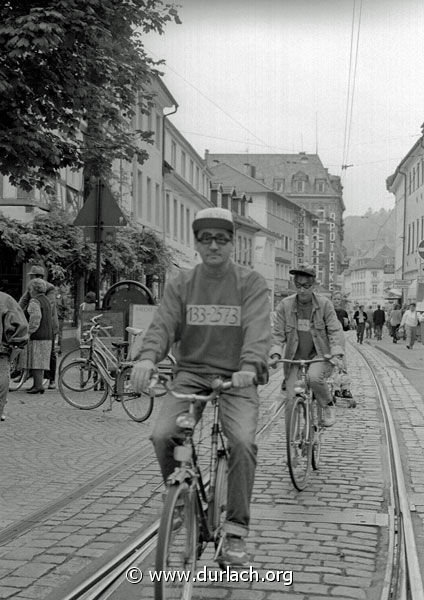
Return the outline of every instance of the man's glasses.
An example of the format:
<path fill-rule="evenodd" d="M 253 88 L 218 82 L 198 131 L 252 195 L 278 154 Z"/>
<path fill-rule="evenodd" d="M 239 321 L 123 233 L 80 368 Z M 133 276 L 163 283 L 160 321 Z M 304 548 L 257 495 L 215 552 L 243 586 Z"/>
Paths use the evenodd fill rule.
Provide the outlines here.
<path fill-rule="evenodd" d="M 295 281 L 294 284 L 297 289 L 302 289 L 300 288 L 309 289 L 313 286 L 313 283 L 302 283 Z"/>
<path fill-rule="evenodd" d="M 232 242 L 232 238 L 221 234 L 213 235 L 209 234 L 205 234 L 198 238 L 197 237 L 197 241 L 204 245 L 208 245 L 212 244 L 213 241 L 215 241 L 217 245 L 223 246 L 229 243 L 230 242 Z"/>

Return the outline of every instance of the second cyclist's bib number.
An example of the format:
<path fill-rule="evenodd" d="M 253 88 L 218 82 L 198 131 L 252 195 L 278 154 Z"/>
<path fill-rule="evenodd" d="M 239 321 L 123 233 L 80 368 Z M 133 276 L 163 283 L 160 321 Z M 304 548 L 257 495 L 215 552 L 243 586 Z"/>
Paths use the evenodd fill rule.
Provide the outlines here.
<path fill-rule="evenodd" d="M 212 326 L 216 325 L 227 326 L 240 326 L 241 322 L 241 306 L 215 305 L 187 305 L 186 316 L 186 321 L 188 325 L 207 325 Z"/>

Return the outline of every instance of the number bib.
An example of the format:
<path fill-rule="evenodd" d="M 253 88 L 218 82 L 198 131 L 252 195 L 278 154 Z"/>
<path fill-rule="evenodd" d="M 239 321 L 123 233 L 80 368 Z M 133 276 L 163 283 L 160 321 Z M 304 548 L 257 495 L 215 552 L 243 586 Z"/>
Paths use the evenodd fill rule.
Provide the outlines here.
<path fill-rule="evenodd" d="M 217 305 L 187 305 L 186 310 L 186 321 L 187 325 L 196 325 L 213 326 L 217 325 L 222 326 L 241 326 L 241 306 Z"/>

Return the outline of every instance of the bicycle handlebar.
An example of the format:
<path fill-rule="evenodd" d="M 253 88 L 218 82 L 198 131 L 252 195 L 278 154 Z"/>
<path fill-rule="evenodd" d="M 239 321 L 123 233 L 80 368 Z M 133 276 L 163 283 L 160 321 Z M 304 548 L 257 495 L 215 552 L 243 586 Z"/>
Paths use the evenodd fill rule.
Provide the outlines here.
<path fill-rule="evenodd" d="M 301 366 L 309 365 L 313 363 L 330 362 L 331 364 L 334 357 L 335 356 L 327 355 L 323 357 L 319 357 L 311 359 L 287 359 L 281 358 L 275 361 L 271 361 L 269 365 L 275 365 L 279 363 L 284 363 Z"/>
<path fill-rule="evenodd" d="M 211 389 L 212 389 L 211 393 L 207 395 L 182 393 L 169 389 L 169 378 L 162 374 L 154 373 L 151 379 L 151 382 L 149 386 L 149 390 L 153 390 L 157 383 L 161 382 L 169 393 L 173 395 L 176 399 L 181 399 L 185 400 L 206 402 L 213 401 L 221 391 L 230 389 L 232 386 L 232 381 L 227 381 L 225 382 L 218 378 L 212 382 Z"/>

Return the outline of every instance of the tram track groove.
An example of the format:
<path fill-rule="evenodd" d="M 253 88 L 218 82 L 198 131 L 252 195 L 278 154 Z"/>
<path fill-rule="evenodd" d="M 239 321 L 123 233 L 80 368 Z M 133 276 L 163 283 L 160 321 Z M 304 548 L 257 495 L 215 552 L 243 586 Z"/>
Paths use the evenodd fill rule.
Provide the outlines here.
<path fill-rule="evenodd" d="M 424 600 L 424 589 L 421 574 L 407 490 L 403 473 L 403 469 L 396 431 L 386 391 L 383 384 L 379 381 L 375 367 L 369 361 L 364 350 L 351 345 L 362 357 L 370 372 L 377 390 L 385 425 L 387 439 L 389 447 L 389 453 L 393 483 L 392 491 L 397 514 L 397 525 L 399 539 L 400 551 L 397 567 L 399 572 L 392 569 L 391 581 L 393 585 L 393 577 L 399 577 L 401 581 L 401 588 L 397 595 L 393 596 L 390 582 L 386 582 L 387 574 L 385 578 L 386 586 L 380 600 L 388 600 L 393 597 L 397 600 Z"/>
<path fill-rule="evenodd" d="M 71 582 L 58 593 L 55 589 L 45 600 L 106 600 L 115 589 L 114 585 L 125 573 L 130 567 L 144 559 L 155 550 L 160 519 L 157 519 L 144 531 L 139 534 L 131 543 L 125 546 L 112 558 L 102 565 L 93 573 L 80 579 L 76 585 Z M 260 439 L 275 420 L 279 417 L 285 406 L 285 402 L 280 402 L 267 422 L 258 429 L 256 436 Z M 208 485 L 208 481 L 205 477 L 205 484 Z"/>

